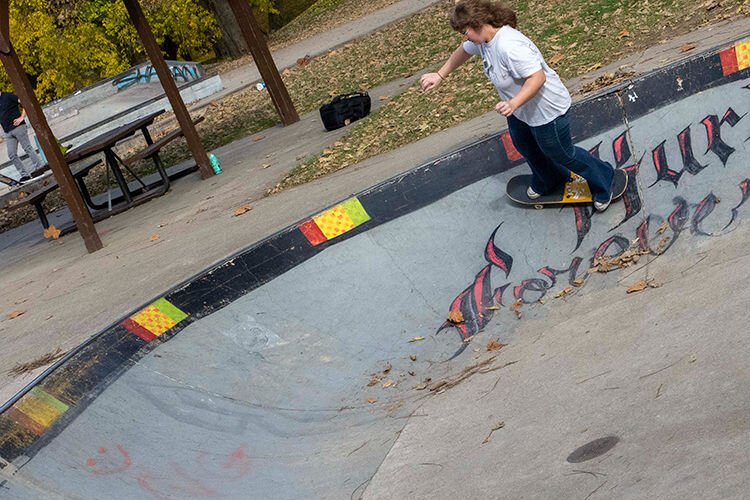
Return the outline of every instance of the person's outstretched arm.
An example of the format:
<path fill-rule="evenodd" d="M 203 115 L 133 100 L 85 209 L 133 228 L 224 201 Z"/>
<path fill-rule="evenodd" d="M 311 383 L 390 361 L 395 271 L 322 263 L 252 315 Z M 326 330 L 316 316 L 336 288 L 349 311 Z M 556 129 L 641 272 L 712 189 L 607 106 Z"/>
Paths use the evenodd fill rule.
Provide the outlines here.
<path fill-rule="evenodd" d="M 424 74 L 420 79 L 420 83 L 422 90 L 429 91 L 437 88 L 450 73 L 470 59 L 471 55 L 465 51 L 462 43 L 451 55 L 441 68 L 436 72 Z"/>

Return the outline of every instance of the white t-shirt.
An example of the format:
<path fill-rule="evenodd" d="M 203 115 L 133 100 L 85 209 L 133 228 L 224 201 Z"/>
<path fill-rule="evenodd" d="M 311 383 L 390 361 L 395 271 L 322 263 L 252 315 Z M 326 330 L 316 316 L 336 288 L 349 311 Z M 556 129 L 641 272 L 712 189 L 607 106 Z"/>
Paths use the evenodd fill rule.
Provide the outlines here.
<path fill-rule="evenodd" d="M 555 71 L 548 66 L 539 50 L 534 43 L 520 32 L 508 26 L 503 26 L 489 42 L 477 44 L 466 40 L 462 46 L 468 54 L 481 56 L 486 75 L 494 85 L 501 98 L 506 101 L 518 94 L 526 78 L 543 69 L 547 80 L 537 94 L 513 113 L 515 117 L 531 126 L 543 125 L 566 113 L 571 104 L 570 94 Z"/>

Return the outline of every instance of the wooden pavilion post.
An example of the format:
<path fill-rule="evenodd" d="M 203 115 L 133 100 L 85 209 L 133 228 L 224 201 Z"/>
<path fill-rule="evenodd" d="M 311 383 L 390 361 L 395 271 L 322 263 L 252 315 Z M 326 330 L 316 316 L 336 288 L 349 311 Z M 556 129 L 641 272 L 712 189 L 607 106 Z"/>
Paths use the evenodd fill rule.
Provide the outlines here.
<path fill-rule="evenodd" d="M 289 125 L 298 121 L 299 117 L 272 57 L 263 33 L 257 23 L 247 0 L 228 0 L 229 4 L 235 15 L 244 37 L 254 59 L 263 80 L 265 82 L 273 103 L 284 125 Z"/>
<path fill-rule="evenodd" d="M 179 92 L 176 84 L 141 8 L 138 0 L 122 0 L 139 35 L 143 45 L 165 91 L 177 119 L 186 139 L 189 148 L 200 170 L 202 179 L 206 179 L 215 175 L 212 168 L 207 154 Z"/>
<path fill-rule="evenodd" d="M 9 0 L 0 0 L 0 59 L 25 110 L 56 180 L 61 189 L 61 193 L 72 214 L 75 223 L 89 253 L 93 253 L 103 247 L 90 214 L 75 183 L 74 179 L 47 121 L 42 109 L 37 99 L 27 75 L 10 41 L 9 26 Z"/>

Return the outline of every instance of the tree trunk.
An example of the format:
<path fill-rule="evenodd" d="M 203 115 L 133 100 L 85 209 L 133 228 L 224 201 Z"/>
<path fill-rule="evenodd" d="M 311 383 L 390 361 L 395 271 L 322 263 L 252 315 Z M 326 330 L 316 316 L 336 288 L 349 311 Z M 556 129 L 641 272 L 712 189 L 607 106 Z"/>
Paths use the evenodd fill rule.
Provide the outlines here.
<path fill-rule="evenodd" d="M 214 47 L 217 58 L 235 58 L 249 53 L 249 50 L 233 12 L 226 0 L 201 0 L 202 5 L 212 12 L 216 19 L 223 36 L 217 41 Z M 253 9 L 255 17 L 263 32 L 267 34 L 269 30 L 269 18 L 267 14 L 262 14 Z"/>

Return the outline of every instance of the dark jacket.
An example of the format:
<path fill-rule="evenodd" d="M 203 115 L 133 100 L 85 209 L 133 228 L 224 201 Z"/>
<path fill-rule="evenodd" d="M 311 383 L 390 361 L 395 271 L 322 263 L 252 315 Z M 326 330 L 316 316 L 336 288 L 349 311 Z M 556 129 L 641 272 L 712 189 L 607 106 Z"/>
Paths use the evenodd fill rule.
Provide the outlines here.
<path fill-rule="evenodd" d="M 7 92 L 2 92 L 0 95 L 0 124 L 6 133 L 17 127 L 12 123 L 15 119 L 21 116 L 21 113 L 19 107 L 19 99 L 15 94 Z"/>

